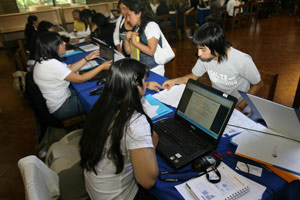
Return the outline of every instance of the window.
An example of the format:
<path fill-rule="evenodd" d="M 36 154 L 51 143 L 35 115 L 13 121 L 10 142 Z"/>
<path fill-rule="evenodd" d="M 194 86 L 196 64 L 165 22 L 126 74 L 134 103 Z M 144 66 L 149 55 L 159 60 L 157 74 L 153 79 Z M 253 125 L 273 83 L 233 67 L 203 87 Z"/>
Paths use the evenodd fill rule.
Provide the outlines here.
<path fill-rule="evenodd" d="M 72 0 L 21 0 L 16 0 L 17 4 L 18 7 L 20 12 L 24 12 L 29 11 L 29 6 L 44 5 L 53 5 L 53 2 L 55 1 L 55 4 L 63 4 L 72 3 Z M 75 3 L 81 4 L 86 3 L 86 0 L 73 0 L 74 4 Z"/>

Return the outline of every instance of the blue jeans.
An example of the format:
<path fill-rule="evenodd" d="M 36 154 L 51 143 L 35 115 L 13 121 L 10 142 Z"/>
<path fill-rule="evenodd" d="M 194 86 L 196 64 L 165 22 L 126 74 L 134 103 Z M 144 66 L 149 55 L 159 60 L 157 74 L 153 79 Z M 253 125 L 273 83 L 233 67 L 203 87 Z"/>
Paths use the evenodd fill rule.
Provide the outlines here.
<path fill-rule="evenodd" d="M 64 102 L 60 108 L 53 113 L 52 114 L 54 117 L 55 118 L 62 121 L 68 119 L 78 116 L 84 113 L 85 112 L 81 103 L 76 93 L 73 89 L 70 89 L 71 93 L 71 96 Z"/>

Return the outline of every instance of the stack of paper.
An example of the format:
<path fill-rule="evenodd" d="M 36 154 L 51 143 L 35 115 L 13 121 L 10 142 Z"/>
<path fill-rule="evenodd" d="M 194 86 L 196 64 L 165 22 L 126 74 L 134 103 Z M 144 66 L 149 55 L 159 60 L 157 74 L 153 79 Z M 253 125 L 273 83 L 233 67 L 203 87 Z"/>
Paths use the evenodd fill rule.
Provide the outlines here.
<path fill-rule="evenodd" d="M 186 85 L 184 84 L 179 84 L 181 85 L 176 85 L 174 86 L 169 90 L 166 89 L 159 92 L 153 95 L 153 97 L 162 102 L 175 108 L 177 108 L 178 105 L 184 90 Z"/>
<path fill-rule="evenodd" d="M 170 113 L 172 112 L 172 109 L 168 108 L 168 107 L 157 100 L 150 94 L 148 94 L 141 100 L 145 111 L 149 117 L 153 120 L 154 120 L 160 117 Z"/>
<path fill-rule="evenodd" d="M 78 47 L 81 49 L 86 52 L 87 52 L 99 49 L 99 46 L 92 44 L 87 44 L 89 45 L 85 45 Z"/>
<path fill-rule="evenodd" d="M 232 138 L 232 143 L 238 146 L 236 150 L 235 154 L 264 164 L 274 172 L 289 182 L 294 180 L 299 179 L 300 173 L 300 146 L 299 142 L 281 137 L 279 137 L 284 135 L 273 130 L 269 129 L 262 125 L 253 121 L 238 111 L 234 111 L 234 116 L 230 119 L 229 124 L 246 128 L 246 129 L 239 129 L 234 127 L 238 133 L 240 131 L 241 133 L 236 136 Z M 247 129 L 251 129 L 256 131 L 245 130 Z M 274 135 L 266 134 L 269 133 L 274 134 Z M 229 128 L 233 128 L 230 125 Z"/>

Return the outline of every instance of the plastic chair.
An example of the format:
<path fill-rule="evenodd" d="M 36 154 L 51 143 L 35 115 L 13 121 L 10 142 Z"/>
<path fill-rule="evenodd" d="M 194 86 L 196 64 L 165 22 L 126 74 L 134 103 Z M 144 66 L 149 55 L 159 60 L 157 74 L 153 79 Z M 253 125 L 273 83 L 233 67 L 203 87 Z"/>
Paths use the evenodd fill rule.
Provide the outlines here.
<path fill-rule="evenodd" d="M 80 162 L 80 153 L 79 142 L 81 138 L 82 134 L 82 129 L 78 129 L 69 133 L 57 142 L 52 144 L 49 149 L 45 160 L 47 165 L 58 174 L 59 178 L 59 182 L 60 194 L 61 199 L 68 199 L 72 200 L 81 199 L 88 199 L 88 195 L 85 188 L 85 183 L 83 170 L 79 164 Z"/>
<path fill-rule="evenodd" d="M 54 171 L 50 169 L 39 159 L 35 156 L 31 155 L 23 158 L 18 161 L 18 165 L 23 181 L 25 189 L 25 195 L 27 200 L 49 200 L 58 199 L 60 194 L 59 187 L 59 180 L 58 176 Z"/>

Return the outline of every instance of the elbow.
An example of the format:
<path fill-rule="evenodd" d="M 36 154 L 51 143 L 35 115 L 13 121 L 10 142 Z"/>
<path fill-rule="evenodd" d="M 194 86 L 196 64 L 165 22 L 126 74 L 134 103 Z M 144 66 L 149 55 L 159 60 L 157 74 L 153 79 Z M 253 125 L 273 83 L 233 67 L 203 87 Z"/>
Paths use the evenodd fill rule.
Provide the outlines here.
<path fill-rule="evenodd" d="M 151 173 L 150 171 L 146 174 L 145 174 L 142 176 L 136 177 L 136 181 L 144 188 L 148 190 L 149 189 L 150 189 L 154 186 L 158 176 L 158 167 L 159 166 L 155 167 L 151 170 Z"/>
<path fill-rule="evenodd" d="M 155 184 L 158 174 L 154 174 L 156 175 L 152 175 L 152 176 L 147 178 L 147 180 L 143 180 L 137 181 L 142 187 L 148 190 L 152 188 Z"/>

